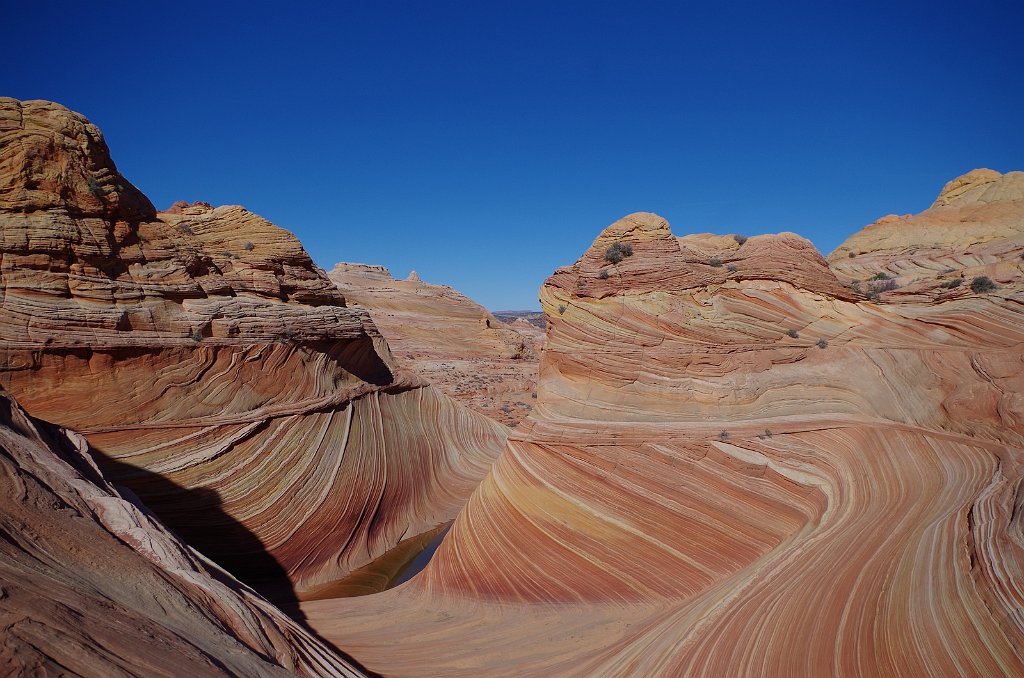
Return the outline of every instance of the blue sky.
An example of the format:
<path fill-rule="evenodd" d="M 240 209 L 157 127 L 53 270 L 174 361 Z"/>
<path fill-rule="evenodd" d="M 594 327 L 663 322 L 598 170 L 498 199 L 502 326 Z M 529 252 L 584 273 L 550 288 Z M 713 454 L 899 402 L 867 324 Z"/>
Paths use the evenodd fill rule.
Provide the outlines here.
<path fill-rule="evenodd" d="M 243 205 L 297 234 L 320 266 L 349 261 L 385 264 L 400 278 L 415 268 L 426 281 L 452 285 L 494 310 L 537 307 L 537 288 L 555 268 L 573 262 L 605 225 L 632 211 L 654 211 L 669 219 L 676 234 L 793 231 L 810 238 L 825 254 L 865 224 L 885 214 L 917 212 L 928 207 L 945 181 L 976 167 L 1024 170 L 1024 51 L 1024 4 L 1019 2 L 585 3 L 478 2 L 269 3 L 18 3 L 4 9 L 0 95 L 55 100 L 86 115 L 103 130 L 120 170 L 162 209 L 178 199 Z"/>

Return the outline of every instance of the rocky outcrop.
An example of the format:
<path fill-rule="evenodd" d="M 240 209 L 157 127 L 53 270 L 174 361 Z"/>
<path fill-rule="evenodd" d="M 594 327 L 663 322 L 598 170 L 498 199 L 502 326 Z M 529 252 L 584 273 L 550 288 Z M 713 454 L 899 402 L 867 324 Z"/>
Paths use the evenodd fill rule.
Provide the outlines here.
<path fill-rule="evenodd" d="M 29 417 L 7 393 L 0 392 L 0 663 L 8 675 L 139 675 L 354 676 L 362 673 L 248 588 L 176 538 L 130 493 L 111 484 L 94 462 L 83 437 Z"/>
<path fill-rule="evenodd" d="M 234 574 L 286 602 L 333 581 L 376 558 L 403 539 L 451 521 L 502 448 L 505 428 L 451 401 L 396 363 L 365 309 L 352 308 L 292 235 L 238 206 L 182 205 L 160 214 L 117 172 L 97 129 L 80 116 L 54 104 L 0 99 L 0 299 L 0 381 L 32 415 L 78 430 L 87 437 L 100 466 L 113 481 L 128 486 L 180 536 Z"/>
<path fill-rule="evenodd" d="M 374 322 L 400 360 L 442 391 L 473 409 L 512 427 L 530 413 L 533 403 L 539 347 L 529 336 L 534 333 L 502 323 L 483 307 L 450 287 L 424 283 L 414 271 L 404 280 L 397 280 L 382 266 L 347 263 L 338 263 L 328 275 L 348 301 L 368 310 Z"/>
<path fill-rule="evenodd" d="M 423 572 L 404 586 L 352 604 L 323 600 L 303 606 L 314 629 L 350 649 L 371 668 L 393 675 L 469 675 L 498 672 L 579 675 L 1018 675 L 1024 672 L 1024 543 L 1021 520 L 1024 489 L 1024 288 L 1009 223 L 1022 223 L 1024 205 L 1006 200 L 987 203 L 973 231 L 942 246 L 967 251 L 1002 237 L 1002 249 L 986 250 L 985 271 L 1003 271 L 996 290 L 868 300 L 847 285 L 846 251 L 833 255 L 833 269 L 807 241 L 791 234 L 739 238 L 705 235 L 677 238 L 657 215 L 634 214 L 608 227 L 575 264 L 558 270 L 541 289 L 550 325 L 540 371 L 537 408 L 520 427 Z M 897 248 L 857 246 L 902 271 Z M 917 216 L 919 226 L 952 210 L 972 209 L 955 201 Z M 872 226 L 846 243 L 867 242 L 886 231 Z M 986 234 L 982 214 L 998 214 L 994 238 Z"/>
<path fill-rule="evenodd" d="M 970 283 L 977 277 L 986 276 L 998 284 L 1019 282 L 1024 268 L 1024 172 L 1000 173 L 979 168 L 948 183 L 930 208 L 917 215 L 887 215 L 853 235 L 828 256 L 830 264 L 842 280 L 862 292 L 869 292 L 872 287 L 882 287 L 882 298 L 890 302 L 901 301 L 940 303 L 949 298 L 971 298 Z M 875 279 L 881 276 L 888 280 L 880 282 Z"/>

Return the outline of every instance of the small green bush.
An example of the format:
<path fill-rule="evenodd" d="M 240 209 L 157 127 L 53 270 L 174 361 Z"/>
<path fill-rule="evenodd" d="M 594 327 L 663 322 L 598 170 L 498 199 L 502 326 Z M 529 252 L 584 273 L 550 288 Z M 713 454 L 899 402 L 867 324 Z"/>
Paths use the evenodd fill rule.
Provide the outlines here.
<path fill-rule="evenodd" d="M 727 266 L 727 270 L 732 273 L 733 273 L 737 272 L 737 268 L 735 265 L 731 264 Z"/>
<path fill-rule="evenodd" d="M 794 329 L 790 329 L 786 331 L 786 335 L 794 339 L 799 337 L 799 336 L 798 332 Z"/>
<path fill-rule="evenodd" d="M 743 235 L 738 234 L 734 234 L 733 237 L 737 243 L 741 246 L 748 240 L 748 237 Z"/>
<path fill-rule="evenodd" d="M 558 308 L 558 311 L 560 315 L 564 314 L 565 310 L 566 312 L 567 306 L 564 304 L 560 304 Z"/>
<path fill-rule="evenodd" d="M 880 281 L 889 280 L 890 276 L 884 272 L 880 272 L 868 279 L 871 280 L 876 280 Z"/>
<path fill-rule="evenodd" d="M 730 433 L 729 435 L 728 431 L 722 430 L 719 434 L 719 436 L 718 436 L 721 440 L 725 440 L 729 438 Z"/>
<path fill-rule="evenodd" d="M 718 257 L 714 257 L 708 260 L 708 264 L 713 267 L 721 267 L 722 263 L 721 259 L 717 258 Z"/>
<path fill-rule="evenodd" d="M 178 228 L 181 233 L 188 235 L 194 235 L 194 232 L 188 224 L 181 224 Z"/>
<path fill-rule="evenodd" d="M 633 248 L 629 243 L 616 242 L 607 248 L 604 256 L 605 260 L 611 263 L 618 263 L 625 258 L 633 255 Z"/>
<path fill-rule="evenodd" d="M 990 278 L 986 276 L 978 276 L 973 279 L 970 285 L 972 292 L 979 293 L 988 292 L 996 289 L 996 286 Z"/>
<path fill-rule="evenodd" d="M 819 339 L 817 343 L 817 346 L 822 349 L 824 349 L 828 347 L 828 342 L 824 339 Z"/>
<path fill-rule="evenodd" d="M 852 251 L 851 250 L 848 254 L 849 259 L 850 258 L 853 258 L 857 255 Z"/>
<path fill-rule="evenodd" d="M 605 269 L 604 269 L 599 272 L 598 277 L 599 279 L 604 280 L 609 278 L 609 274 L 607 270 Z"/>
<path fill-rule="evenodd" d="M 953 289 L 958 287 L 962 285 L 963 281 L 961 278 L 954 278 L 939 285 L 942 288 L 949 289 Z"/>
<path fill-rule="evenodd" d="M 252 251 L 254 248 L 254 244 L 250 241 L 248 242 L 247 242 L 243 245 L 243 249 L 247 251 Z"/>

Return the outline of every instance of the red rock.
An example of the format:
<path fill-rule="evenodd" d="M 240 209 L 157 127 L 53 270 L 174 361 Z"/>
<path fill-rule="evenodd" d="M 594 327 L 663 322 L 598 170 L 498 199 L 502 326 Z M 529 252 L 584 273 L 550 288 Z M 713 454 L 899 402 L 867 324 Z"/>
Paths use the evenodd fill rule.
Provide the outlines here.
<path fill-rule="evenodd" d="M 355 676 L 363 673 L 234 578 L 179 540 L 129 493 L 111 484 L 94 462 L 83 437 L 30 417 L 0 388 L 0 611 L 0 663 L 8 675 L 156 675 L 169 673 L 195 675 L 261 675 Z"/>
<path fill-rule="evenodd" d="M 54 104 L 0 99 L 2 131 L 0 213 L 3 235 L 0 268 L 0 381 L 34 415 L 84 432 L 109 476 L 132 489 L 181 536 L 226 568 L 252 582 L 289 584 L 299 596 L 345 575 L 387 551 L 402 538 L 426 532 L 451 520 L 491 465 L 507 436 L 504 427 L 451 401 L 397 364 L 366 311 L 352 308 L 291 234 L 238 206 L 212 208 L 200 203 L 161 215 L 115 171 L 98 130 L 80 116 Z M 85 189 L 91 182 L 114 187 L 101 198 Z M 229 529 L 237 522 L 252 538 L 234 539 Z M 226 522 L 210 524 L 213 510 L 223 512 Z"/>
<path fill-rule="evenodd" d="M 847 288 L 808 242 L 791 234 L 737 238 L 705 235 L 676 238 L 658 216 L 638 213 L 609 226 L 574 265 L 557 270 L 540 291 L 550 325 L 540 370 L 538 406 L 520 427 L 423 572 L 402 587 L 356 601 L 317 601 L 302 606 L 312 626 L 374 669 L 392 675 L 483 675 L 494 673 L 577 675 L 1019 675 L 1024 673 L 1023 552 L 1018 526 L 1024 474 L 1024 287 L 1017 272 L 1003 276 L 997 290 L 873 304 Z M 986 241 L 989 270 L 1020 269 L 1009 223 L 1024 223 L 1024 205 L 1012 198 L 976 208 L 948 204 L 911 219 L 922 223 L 954 209 L 978 222 L 940 246 L 970 252 Z M 908 222 L 901 218 L 870 227 L 847 242 L 871 241 Z M 613 264 L 604 255 L 616 241 L 632 246 L 632 254 Z M 879 260 L 901 268 L 899 249 L 878 245 Z M 839 276 L 849 256 L 832 255 Z M 987 232 L 981 215 L 998 215 Z"/>
<path fill-rule="evenodd" d="M 406 280 L 395 280 L 383 266 L 338 263 L 330 273 L 330 277 L 348 301 L 367 310 L 401 363 L 409 366 L 446 394 L 466 404 L 472 409 L 510 426 L 517 424 L 531 411 L 535 389 L 538 347 L 536 327 L 507 326 L 478 304 L 450 287 L 424 283 L 413 270 Z"/>

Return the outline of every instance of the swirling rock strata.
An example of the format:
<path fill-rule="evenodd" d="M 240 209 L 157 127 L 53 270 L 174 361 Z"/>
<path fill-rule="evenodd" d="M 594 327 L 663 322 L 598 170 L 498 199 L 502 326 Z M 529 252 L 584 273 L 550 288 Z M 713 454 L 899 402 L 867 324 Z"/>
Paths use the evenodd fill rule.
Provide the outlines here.
<path fill-rule="evenodd" d="M 131 487 L 175 531 L 227 569 L 253 583 L 283 584 L 300 595 L 341 577 L 387 551 L 402 538 L 425 532 L 452 519 L 502 448 L 506 433 L 502 426 L 455 403 L 397 364 L 365 309 L 353 309 L 290 233 L 237 206 L 181 205 L 161 214 L 118 173 L 96 127 L 57 104 L 0 99 L 0 380 L 33 415 L 85 433 L 100 464 L 113 480 Z"/>
<path fill-rule="evenodd" d="M 739 238 L 704 235 L 677 238 L 657 215 L 634 214 L 608 227 L 574 265 L 557 270 L 540 291 L 550 324 L 540 371 L 537 408 L 519 428 L 423 572 L 402 587 L 358 602 L 320 601 L 303 606 L 312 625 L 373 668 L 394 675 L 1020 675 L 1024 670 L 1024 512 L 1024 274 L 1019 256 L 1024 205 L 1010 190 L 975 208 L 951 203 L 919 215 L 921 229 L 937 210 L 960 209 L 959 238 L 942 246 L 967 250 L 988 241 L 984 266 L 1000 272 L 997 290 L 863 300 L 808 242 L 792 234 Z M 616 242 L 631 245 L 632 254 L 612 263 L 605 254 Z M 864 247 L 898 267 L 896 248 Z M 985 220 L 991 209 L 1004 216 L 990 228 Z M 393 608 L 386 627 L 376 617 Z M 833 261 L 851 261 L 842 248 Z"/>
<path fill-rule="evenodd" d="M 8 675 L 138 675 L 354 676 L 363 674 L 253 592 L 179 540 L 132 496 L 112 485 L 94 463 L 83 437 L 29 417 L 11 397 L 0 389 L 0 663 Z"/>
<path fill-rule="evenodd" d="M 483 307 L 450 287 L 426 283 L 413 273 L 407 280 L 396 280 L 385 267 L 339 262 L 328 275 L 349 302 L 366 309 L 394 352 L 409 366 L 446 394 L 506 425 L 514 426 L 528 414 L 533 404 L 539 347 L 533 326 L 523 329 L 501 322 Z"/>
<path fill-rule="evenodd" d="M 881 275 L 890 280 L 882 294 L 889 301 L 941 302 L 947 298 L 970 297 L 969 285 L 976 277 L 987 276 L 997 284 L 1012 283 L 1019 279 L 1024 251 L 1024 227 L 1020 219 L 1024 200 L 1024 172 L 1001 173 L 978 168 L 948 183 L 930 208 L 917 215 L 887 215 L 856 233 L 829 255 L 830 265 L 840 278 L 866 292 L 874 284 L 871 280 Z"/>

